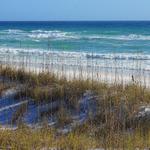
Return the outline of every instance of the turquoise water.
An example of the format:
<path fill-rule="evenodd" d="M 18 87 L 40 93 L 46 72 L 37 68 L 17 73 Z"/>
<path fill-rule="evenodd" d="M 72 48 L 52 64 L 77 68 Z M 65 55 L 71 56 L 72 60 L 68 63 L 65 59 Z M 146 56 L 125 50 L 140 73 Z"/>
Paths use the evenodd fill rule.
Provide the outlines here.
<path fill-rule="evenodd" d="M 89 52 L 93 51 L 97 53 L 109 53 L 113 52 L 124 53 L 135 53 L 139 52 L 149 54 L 150 52 L 150 22 L 0 22 L 0 47 L 18 48 L 22 47 L 23 48 L 31 48 L 48 50 L 50 49 L 62 51 L 78 51 Z"/>

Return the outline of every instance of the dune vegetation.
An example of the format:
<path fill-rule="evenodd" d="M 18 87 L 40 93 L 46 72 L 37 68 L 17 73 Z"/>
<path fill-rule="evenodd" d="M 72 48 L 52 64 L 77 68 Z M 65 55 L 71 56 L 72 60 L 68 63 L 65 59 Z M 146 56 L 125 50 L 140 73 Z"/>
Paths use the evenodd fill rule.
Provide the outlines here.
<path fill-rule="evenodd" d="M 0 130 L 0 149 L 30 149 L 46 149 L 74 150 L 84 150 L 100 148 L 109 149 L 137 149 L 135 148 L 144 149 L 150 147 L 150 115 L 145 118 L 138 118 L 138 113 L 141 106 L 150 106 L 150 89 L 144 87 L 139 85 L 133 81 L 129 84 L 124 85 L 116 83 L 108 84 L 92 80 L 74 79 L 69 81 L 64 77 L 60 78 L 49 72 L 45 72 L 36 74 L 20 69 L 16 70 L 9 67 L 1 67 L 0 72 L 1 81 L 0 82 L 0 94 L 7 89 L 14 87 L 19 87 L 19 91 L 15 96 L 15 98 L 20 100 L 30 98 L 38 105 L 51 102 L 58 101 L 60 106 L 56 109 L 52 111 L 50 110 L 41 113 L 40 115 L 45 117 L 55 113 L 58 119 L 56 126 L 52 127 L 48 125 L 46 121 L 43 124 L 42 128 L 30 129 L 23 121 L 18 121 L 18 127 L 16 130 L 4 129 Z M 65 134 L 58 132 L 57 128 L 60 128 L 69 125 L 72 121 L 71 115 L 68 113 L 73 109 L 78 108 L 79 101 L 86 91 L 91 91 L 95 97 L 96 105 L 94 115 L 89 112 L 88 117 L 83 123 L 75 126 L 72 131 Z M 18 120 L 25 111 L 26 105 L 22 105 L 14 115 L 12 123 Z M 64 107 L 63 103 L 67 103 L 67 108 Z"/>

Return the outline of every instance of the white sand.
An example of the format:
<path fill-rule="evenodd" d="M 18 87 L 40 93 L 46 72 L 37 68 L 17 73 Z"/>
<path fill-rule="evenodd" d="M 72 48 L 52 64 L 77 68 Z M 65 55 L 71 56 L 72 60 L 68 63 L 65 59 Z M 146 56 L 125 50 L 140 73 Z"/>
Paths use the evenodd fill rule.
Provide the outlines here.
<path fill-rule="evenodd" d="M 69 80 L 71 80 L 75 78 L 78 79 L 85 79 L 83 80 L 89 79 L 102 82 L 111 83 L 119 83 L 126 84 L 132 82 L 138 83 L 143 86 L 150 87 L 150 70 L 144 68 L 144 63 L 140 61 L 128 60 L 121 60 L 123 61 L 117 60 L 118 61 L 110 60 L 105 60 L 97 59 L 91 60 L 83 58 L 77 57 L 76 59 L 73 57 L 68 55 L 68 57 L 53 56 L 49 54 L 40 55 L 36 55 L 31 53 L 30 55 L 15 55 L 17 54 L 12 55 L 6 54 L 2 57 L 2 55 L 1 54 L 0 64 L 6 65 L 17 68 L 22 68 L 29 72 L 39 73 L 40 72 L 50 72 L 55 74 L 56 76 L 61 77 L 65 77 Z"/>

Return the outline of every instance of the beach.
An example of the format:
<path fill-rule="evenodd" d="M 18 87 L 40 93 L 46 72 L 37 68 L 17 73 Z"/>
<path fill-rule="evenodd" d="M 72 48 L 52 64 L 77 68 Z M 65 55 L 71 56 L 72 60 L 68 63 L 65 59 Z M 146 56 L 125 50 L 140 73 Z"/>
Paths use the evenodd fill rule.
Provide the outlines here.
<path fill-rule="evenodd" d="M 20 49 L 13 49 L 9 50 L 3 49 L 1 53 L 1 57 L 0 62 L 2 66 L 12 67 L 16 69 L 23 69 L 29 72 L 39 73 L 44 72 L 49 72 L 53 73 L 60 78 L 64 76 L 67 80 L 78 79 L 82 79 L 86 80 L 88 79 L 108 83 L 128 84 L 134 82 L 140 85 L 148 87 L 150 86 L 150 72 L 148 64 L 147 64 L 149 60 L 141 59 L 147 56 L 146 55 L 134 54 L 130 55 L 130 59 L 126 54 L 108 54 L 102 55 L 87 53 L 72 52 L 68 52 L 62 51 L 61 53 L 57 51 L 49 51 L 45 52 L 31 49 L 32 50 Z"/>
<path fill-rule="evenodd" d="M 16 68 L 22 68 L 28 71 L 39 72 L 46 71 L 55 73 L 55 75 L 64 76 L 69 80 L 73 78 L 79 78 L 90 79 L 105 82 L 112 83 L 116 82 L 125 84 L 132 82 L 136 82 L 147 87 L 150 85 L 149 77 L 150 73 L 150 54 L 149 50 L 150 32 L 149 28 L 150 24 L 149 22 L 132 22 L 128 21 L 124 22 L 108 22 L 102 21 L 104 22 L 0 22 L 0 63 L 3 65 L 10 65 Z"/>
<path fill-rule="evenodd" d="M 149 137 L 150 137 L 149 127 L 150 117 L 150 106 L 149 102 L 150 98 L 150 47 L 149 43 L 150 39 L 150 22 L 113 22 L 108 22 L 0 22 L 0 136 L 0 144 L 3 148 L 22 149 L 45 149 L 84 150 L 94 150 L 101 147 L 104 149 L 144 149 L 148 147 L 150 143 Z"/>

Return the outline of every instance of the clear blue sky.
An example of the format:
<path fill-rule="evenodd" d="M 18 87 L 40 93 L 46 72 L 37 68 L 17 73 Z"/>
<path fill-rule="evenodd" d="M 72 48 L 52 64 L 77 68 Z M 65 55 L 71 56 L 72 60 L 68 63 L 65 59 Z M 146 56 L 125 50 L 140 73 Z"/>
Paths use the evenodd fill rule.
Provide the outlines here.
<path fill-rule="evenodd" d="M 1 21 L 12 20 L 16 20 L 20 21 L 31 20 L 64 20 L 150 20 L 150 0 L 0 0 L 0 19 Z"/>

